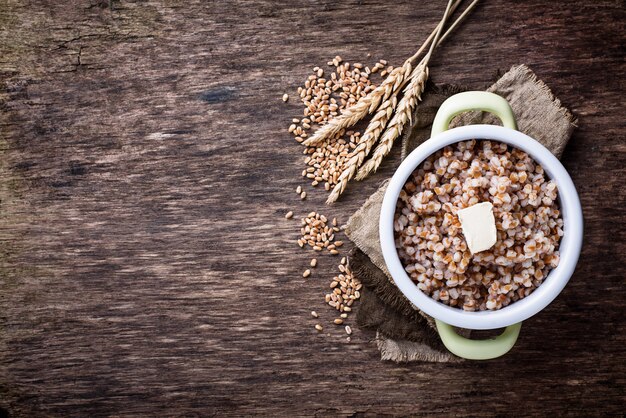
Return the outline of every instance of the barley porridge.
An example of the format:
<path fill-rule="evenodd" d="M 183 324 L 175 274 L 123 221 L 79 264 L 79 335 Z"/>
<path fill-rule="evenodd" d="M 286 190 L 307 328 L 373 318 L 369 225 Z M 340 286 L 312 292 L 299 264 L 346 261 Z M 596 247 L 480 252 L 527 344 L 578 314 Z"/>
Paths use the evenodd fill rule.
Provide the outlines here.
<path fill-rule="evenodd" d="M 456 143 L 436 152 L 417 167 L 405 184 L 400 194 L 394 219 L 395 243 L 405 270 L 421 291 L 444 304 L 470 311 L 499 309 L 532 293 L 559 262 L 558 246 L 563 233 L 563 223 L 558 204 L 556 183 L 548 178 L 543 169 L 527 153 L 499 142 L 483 140 L 473 140 Z M 497 232 L 496 244 L 487 250 L 472 255 L 467 246 L 456 211 L 481 202 L 492 202 Z"/>

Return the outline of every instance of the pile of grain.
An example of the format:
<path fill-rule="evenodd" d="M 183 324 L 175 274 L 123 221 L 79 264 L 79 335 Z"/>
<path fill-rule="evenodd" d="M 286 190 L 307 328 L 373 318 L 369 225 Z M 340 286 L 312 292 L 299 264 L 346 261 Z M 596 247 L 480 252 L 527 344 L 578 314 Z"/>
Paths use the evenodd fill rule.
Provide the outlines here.
<path fill-rule="evenodd" d="M 394 68 L 387 65 L 387 61 L 381 60 L 370 67 L 357 63 L 352 64 L 343 61 L 339 55 L 327 62 L 330 70 L 317 67 L 313 68 L 313 73 L 308 76 L 303 86 L 298 88 L 298 94 L 303 106 L 302 117 L 293 118 L 288 130 L 300 144 L 308 137 L 310 132 L 341 114 L 343 110 L 352 106 L 377 86 L 371 81 L 375 73 L 384 79 Z M 361 138 L 361 132 L 354 130 L 341 130 L 318 146 L 304 146 L 305 166 L 301 175 L 312 183 L 313 187 L 323 184 L 326 191 L 331 190 L 337 183 L 340 176 Z M 330 280 L 331 292 L 325 295 L 325 302 L 333 308 L 339 315 L 330 321 L 333 325 L 343 326 L 349 342 L 352 331 L 350 326 L 344 323 L 352 309 L 354 302 L 360 298 L 361 283 L 352 274 L 345 256 L 338 266 L 339 273 Z M 308 247 L 318 252 L 326 251 L 332 255 L 339 255 L 343 242 L 334 239 L 340 231 L 336 217 L 331 220 L 322 214 L 312 211 L 301 219 L 300 237 L 297 241 L 300 248 Z M 313 258 L 302 275 L 306 279 L 313 275 L 313 270 L 318 264 L 318 258 Z M 302 186 L 297 186 L 296 192 L 301 200 L 307 199 L 307 193 Z M 324 329 L 321 323 L 315 323 L 315 329 L 321 333 Z M 295 216 L 292 210 L 285 214 L 285 219 L 291 219 Z M 289 94 L 283 94 L 282 101 L 289 102 Z M 319 318 L 317 311 L 311 311 L 312 318 Z"/>
<path fill-rule="evenodd" d="M 337 219 L 333 217 L 332 226 L 328 225 L 328 219 L 324 216 L 314 211 L 309 213 L 306 217 L 301 219 L 301 237 L 297 242 L 301 249 L 306 245 L 310 246 L 316 251 L 321 251 L 326 248 L 333 256 L 338 254 L 338 248 L 343 245 L 343 241 L 334 241 L 335 233 L 340 231 L 338 226 Z"/>
<path fill-rule="evenodd" d="M 337 255 L 344 242 L 334 240 L 335 234 L 340 231 L 336 217 L 329 221 L 327 217 L 314 211 L 301 219 L 301 237 L 298 241 L 298 245 L 302 248 L 308 246 L 317 251 L 327 250 L 332 255 Z M 342 325 L 347 317 L 354 302 L 360 298 L 361 283 L 353 275 L 347 263 L 347 258 L 343 257 L 338 265 L 339 273 L 330 283 L 331 293 L 325 294 L 325 302 L 336 310 L 340 312 L 339 316 L 332 321 L 336 325 Z M 317 258 L 313 258 L 310 262 L 310 267 L 316 267 L 318 262 Z M 303 273 L 303 278 L 311 276 L 311 269 L 306 269 Z M 323 326 L 319 323 L 314 326 L 319 332 L 323 331 Z M 352 332 L 351 327 L 346 325 L 345 330 L 349 336 Z M 312 315 L 318 319 L 317 313 L 313 310 Z"/>
<path fill-rule="evenodd" d="M 358 279 L 354 276 L 348 265 L 346 265 L 346 259 L 345 257 L 341 259 L 341 264 L 338 266 L 340 273 L 339 275 L 334 277 L 330 285 L 332 292 L 325 295 L 325 301 L 332 307 L 342 313 L 340 318 L 335 320 L 335 324 L 342 324 L 343 322 L 341 318 L 347 318 L 347 312 L 351 312 L 351 308 L 354 302 L 360 298 L 360 292 L 362 285 Z"/>

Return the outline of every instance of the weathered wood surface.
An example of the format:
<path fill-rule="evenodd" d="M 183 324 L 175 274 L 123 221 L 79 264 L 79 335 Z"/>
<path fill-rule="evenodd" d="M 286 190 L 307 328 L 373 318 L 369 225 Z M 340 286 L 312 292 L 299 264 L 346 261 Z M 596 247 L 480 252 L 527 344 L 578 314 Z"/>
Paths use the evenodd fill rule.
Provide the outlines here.
<path fill-rule="evenodd" d="M 624 412 L 625 363 L 624 290 L 626 145 L 624 141 L 624 2 L 485 1 L 437 55 L 430 71 L 435 82 L 459 82 L 479 89 L 488 84 L 496 70 L 526 62 L 581 119 L 563 160 L 579 189 L 585 216 L 585 245 L 576 274 L 561 296 L 543 312 L 526 322 L 516 348 L 502 359 L 480 363 L 399 365 L 379 362 L 372 334 L 356 331 L 351 344 L 340 331 L 328 326 L 330 335 L 317 335 L 308 312 L 315 308 L 326 322 L 333 317 L 321 300 L 337 260 L 324 255 L 311 279 L 300 275 L 311 254 L 296 247 L 297 222 L 282 219 L 289 208 L 300 215 L 317 208 L 344 221 L 398 164 L 398 152 L 373 179 L 352 188 L 336 206 L 324 209 L 325 192 L 312 190 L 304 203 L 294 193 L 302 166 L 299 146 L 286 134 L 287 121 L 301 111 L 296 101 L 281 102 L 283 91 L 292 94 L 311 69 L 338 54 L 351 61 L 385 58 L 397 65 L 421 43 L 442 11 L 443 2 L 291 2 L 115 1 L 111 10 L 106 2 L 0 0 L 0 268 L 0 416 L 153 415 L 267 414 L 294 415 L 408 414 L 533 415 L 612 415 Z"/>

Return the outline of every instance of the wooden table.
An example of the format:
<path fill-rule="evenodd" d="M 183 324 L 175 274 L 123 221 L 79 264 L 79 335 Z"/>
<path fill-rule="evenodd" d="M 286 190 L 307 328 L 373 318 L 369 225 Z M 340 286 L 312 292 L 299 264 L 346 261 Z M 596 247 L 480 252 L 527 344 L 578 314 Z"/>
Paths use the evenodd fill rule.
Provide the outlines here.
<path fill-rule="evenodd" d="M 397 65 L 418 47 L 442 13 L 444 2 L 294 2 L 114 1 L 50 1 L 0 0 L 0 416 L 181 415 L 384 415 L 389 414 L 593 416 L 623 414 L 625 401 L 624 255 L 626 251 L 624 222 L 626 147 L 624 140 L 624 8 L 622 2 L 483 1 L 462 28 L 437 53 L 431 67 L 432 80 L 485 88 L 497 70 L 526 62 L 581 120 L 563 158 L 580 192 L 585 216 L 585 244 L 576 274 L 558 300 L 525 323 L 519 343 L 509 355 L 494 361 L 457 364 L 380 363 L 372 333 L 356 330 L 349 344 L 343 331 L 328 325 L 324 334 L 315 332 L 309 310 L 316 309 L 326 323 L 334 316 L 322 299 L 338 260 L 325 255 L 309 280 L 301 275 L 312 254 L 295 246 L 299 222 L 282 218 L 289 209 L 300 216 L 313 209 L 345 221 L 398 165 L 398 149 L 375 177 L 351 189 L 334 207 L 324 207 L 325 192 L 305 186 L 310 196 L 301 202 L 293 190 L 301 183 L 302 151 L 286 131 L 290 119 L 302 112 L 294 94 L 312 68 L 339 54 L 346 60 L 370 63 L 382 57 Z M 286 104 L 280 99 L 285 91 L 293 98 Z"/>

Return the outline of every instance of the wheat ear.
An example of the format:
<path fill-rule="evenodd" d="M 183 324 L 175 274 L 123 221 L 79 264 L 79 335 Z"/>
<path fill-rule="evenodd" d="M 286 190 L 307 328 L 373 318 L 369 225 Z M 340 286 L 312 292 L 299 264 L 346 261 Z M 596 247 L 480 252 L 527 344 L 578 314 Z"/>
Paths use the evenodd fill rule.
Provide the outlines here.
<path fill-rule="evenodd" d="M 403 84 L 404 80 L 411 74 L 412 68 L 411 62 L 407 60 L 404 65 L 393 70 L 390 74 L 380 85 L 367 95 L 359 100 L 352 106 L 344 110 L 341 115 L 337 116 L 321 127 L 310 137 L 302 143 L 307 146 L 314 146 L 319 144 L 328 138 L 331 138 L 343 129 L 350 127 L 378 108 L 381 103 L 389 99 L 389 97 L 397 93 Z"/>
<path fill-rule="evenodd" d="M 352 152 L 350 159 L 346 162 L 346 167 L 341 173 L 335 186 L 326 201 L 327 205 L 335 202 L 344 191 L 348 183 L 354 176 L 366 157 L 374 143 L 378 140 L 393 113 L 396 103 L 396 96 L 394 95 L 382 104 L 372 119 L 357 146 Z"/>
<path fill-rule="evenodd" d="M 378 140 L 385 129 L 397 105 L 397 96 L 405 81 L 410 77 L 412 65 L 409 58 L 399 70 L 397 76 L 389 77 L 386 81 L 393 78 L 393 84 L 389 83 L 389 93 L 384 99 L 378 108 L 376 113 L 369 123 L 356 148 L 352 151 L 351 156 L 346 164 L 346 168 L 342 171 L 335 186 L 327 199 L 326 204 L 334 203 L 344 191 L 348 183 L 354 176 L 373 146 Z"/>
<path fill-rule="evenodd" d="M 394 142 L 401 134 L 405 125 L 411 121 L 413 110 L 421 99 L 421 95 L 424 91 L 425 83 L 428 78 L 428 67 L 421 63 L 416 69 L 416 74 L 412 77 L 411 81 L 405 90 L 403 98 L 399 102 L 395 113 L 383 135 L 372 156 L 359 170 L 356 176 L 356 180 L 362 180 L 367 177 L 370 173 L 375 172 L 380 165 L 383 159 L 390 151 Z"/>

